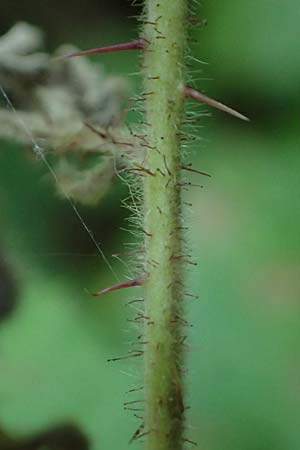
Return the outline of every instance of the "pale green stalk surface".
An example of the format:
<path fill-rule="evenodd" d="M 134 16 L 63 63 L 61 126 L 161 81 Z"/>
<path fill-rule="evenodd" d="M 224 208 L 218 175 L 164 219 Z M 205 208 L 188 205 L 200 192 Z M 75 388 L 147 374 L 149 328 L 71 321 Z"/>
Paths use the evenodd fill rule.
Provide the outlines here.
<path fill-rule="evenodd" d="M 146 234 L 146 272 L 148 276 L 145 286 L 146 321 L 145 330 L 145 415 L 146 450 L 179 450 L 182 446 L 182 436 L 184 412 L 182 378 L 182 304 L 183 296 L 180 179 L 180 134 L 183 111 L 184 59 L 186 40 L 186 24 L 187 4 L 185 0 L 146 1 L 144 32 L 143 36 L 147 42 L 144 63 L 144 92 L 146 115 L 147 158 L 144 165 L 154 176 L 145 176 L 144 189 L 144 230 Z"/>

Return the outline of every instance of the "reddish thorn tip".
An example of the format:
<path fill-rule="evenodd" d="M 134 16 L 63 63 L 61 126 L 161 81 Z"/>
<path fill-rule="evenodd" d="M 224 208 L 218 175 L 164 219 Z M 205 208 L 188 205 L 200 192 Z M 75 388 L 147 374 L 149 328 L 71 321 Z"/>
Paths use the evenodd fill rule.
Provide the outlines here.
<path fill-rule="evenodd" d="M 144 274 L 143 276 L 139 277 L 138 278 L 117 284 L 92 294 L 92 295 L 97 297 L 102 296 L 110 292 L 118 290 L 132 287 L 137 286 L 142 286 L 145 281 L 146 277 Z"/>
<path fill-rule="evenodd" d="M 101 47 L 87 50 L 80 51 L 65 55 L 61 58 L 66 59 L 67 59 L 79 56 L 84 56 L 96 54 L 102 54 L 116 52 L 120 51 L 135 50 L 144 49 L 145 47 L 145 40 L 143 39 L 132 41 L 127 43 L 115 44 L 108 46 Z"/>
<path fill-rule="evenodd" d="M 216 100 L 211 98 L 192 88 L 186 85 L 183 89 L 183 93 L 186 98 L 190 98 L 195 100 L 206 104 L 214 108 L 222 111 L 238 118 L 245 121 L 250 121 L 250 119 L 235 110 Z"/>

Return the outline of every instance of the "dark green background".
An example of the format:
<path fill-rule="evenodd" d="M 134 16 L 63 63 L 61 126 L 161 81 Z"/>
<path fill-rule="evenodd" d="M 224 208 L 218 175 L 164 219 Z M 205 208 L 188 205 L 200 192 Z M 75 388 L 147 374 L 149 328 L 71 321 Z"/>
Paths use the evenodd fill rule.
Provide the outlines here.
<path fill-rule="evenodd" d="M 193 63 L 194 77 L 200 89 L 236 108 L 252 118 L 249 124 L 213 111 L 202 119 L 196 131 L 201 139 L 193 145 L 193 158 L 195 166 L 214 175 L 211 179 L 201 179 L 205 189 L 193 188 L 184 196 L 193 204 L 188 214 L 188 241 L 198 265 L 188 269 L 189 290 L 199 296 L 198 300 L 191 298 L 186 305 L 193 327 L 189 331 L 191 347 L 188 357 L 189 365 L 187 387 L 190 406 L 187 437 L 198 442 L 197 448 L 208 450 L 298 450 L 300 446 L 300 365 L 299 351 L 300 247 L 299 176 L 300 62 L 299 41 L 300 1 L 255 0 L 251 2 L 243 0 L 222 1 L 218 0 L 199 7 L 199 16 L 207 19 L 207 26 L 196 28 L 194 34 L 198 41 L 192 55 L 208 64 Z M 2 142 L 0 150 L 0 242 L 1 258 L 8 267 L 1 269 L 0 309 L 7 312 L 13 299 L 18 306 L 0 322 L 0 426 L 9 435 L 22 438 L 62 423 L 75 422 L 90 438 L 94 449 L 126 449 L 138 423 L 124 408 L 122 402 L 137 398 L 125 392 L 140 384 L 142 364 L 139 360 L 108 363 L 107 358 L 125 355 L 135 332 L 127 320 L 135 313 L 125 305 L 131 293 L 114 293 L 100 300 L 91 299 L 83 290 L 102 288 L 114 282 L 112 275 L 99 257 L 69 205 L 57 197 L 53 184 L 44 166 L 15 145 Z M 130 39 L 137 35 L 138 25 L 133 17 L 140 8 L 131 8 L 129 2 L 64 1 L 47 2 L 1 1 L 0 32 L 4 32 L 18 20 L 25 20 L 44 28 L 49 50 L 67 40 L 83 48 Z M 133 241 L 133 237 L 119 228 L 126 228 L 127 211 L 120 207 L 121 199 L 127 195 L 126 187 L 117 184 L 97 209 L 79 208 L 107 255 L 123 250 L 123 242 Z M 139 79 L 129 74 L 138 70 L 138 54 L 126 53 L 93 59 L 97 64 L 100 60 L 108 74 L 123 74 L 130 80 L 132 92 L 139 92 Z M 121 279 L 129 272 L 116 260 L 110 260 Z M 192 175 L 191 180 L 199 184 L 198 175 Z"/>

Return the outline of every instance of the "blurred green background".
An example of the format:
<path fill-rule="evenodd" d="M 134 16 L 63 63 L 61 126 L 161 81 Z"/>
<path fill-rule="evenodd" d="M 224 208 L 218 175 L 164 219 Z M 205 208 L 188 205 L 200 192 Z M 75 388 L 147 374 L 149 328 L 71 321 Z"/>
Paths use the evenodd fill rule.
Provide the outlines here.
<path fill-rule="evenodd" d="M 300 63 L 299 40 L 300 2 L 295 0 L 215 1 L 199 6 L 199 17 L 207 19 L 207 25 L 194 28 L 194 36 L 198 42 L 193 48 L 193 55 L 207 64 L 193 62 L 195 82 L 199 89 L 237 109 L 252 118 L 249 124 L 215 111 L 203 117 L 197 130 L 200 139 L 192 146 L 194 166 L 213 174 L 212 178 L 201 180 L 205 189 L 192 188 L 184 197 L 193 204 L 188 214 L 188 240 L 198 265 L 188 271 L 189 290 L 200 298 L 190 299 L 186 306 L 193 326 L 188 333 L 191 347 L 188 357 L 189 373 L 187 379 L 189 414 L 187 437 L 198 443 L 197 448 L 208 450 L 298 450 L 300 446 L 300 360 L 299 356 L 300 242 L 299 124 L 300 94 L 299 83 Z M 113 276 L 101 259 L 69 205 L 59 198 L 44 166 L 26 154 L 22 147 L 2 141 L 0 151 L 0 253 L 0 429 L 15 440 L 24 439 L 62 424 L 75 423 L 88 438 L 93 449 L 126 449 L 138 423 L 131 413 L 124 410 L 123 402 L 135 398 L 125 392 L 141 383 L 141 361 L 106 362 L 110 358 L 125 355 L 136 332 L 128 321 L 134 313 L 126 305 L 131 293 L 114 293 L 99 300 L 91 299 L 84 289 L 100 289 L 115 282 Z M 47 2 L 2 0 L 1 5 L 0 30 L 4 34 L 16 21 L 25 20 L 45 30 L 49 50 L 64 42 L 71 42 L 83 48 L 131 39 L 137 35 L 138 25 L 134 17 L 141 10 L 123 1 L 55 1 Z M 121 200 L 128 195 L 126 188 L 118 182 L 97 208 L 78 208 L 107 256 L 124 250 L 123 243 L 135 239 L 125 231 L 128 212 L 121 207 Z M 132 94 L 140 90 L 140 79 L 130 75 L 140 67 L 137 53 L 93 57 L 95 64 L 102 64 L 108 74 L 122 74 L 130 81 Z M 121 280 L 129 272 L 117 259 L 109 258 Z M 199 184 L 197 174 L 190 179 Z"/>

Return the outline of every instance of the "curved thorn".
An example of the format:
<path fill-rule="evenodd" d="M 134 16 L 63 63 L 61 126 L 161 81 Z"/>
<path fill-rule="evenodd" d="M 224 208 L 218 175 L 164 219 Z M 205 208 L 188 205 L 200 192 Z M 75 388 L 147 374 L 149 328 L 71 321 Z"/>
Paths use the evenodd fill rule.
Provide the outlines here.
<path fill-rule="evenodd" d="M 186 86 L 185 86 L 183 90 L 184 96 L 187 98 L 191 98 L 195 100 L 206 104 L 212 107 L 222 111 L 238 118 L 245 121 L 250 121 L 250 119 L 233 109 L 216 100 L 213 99 L 190 87 Z"/>
<path fill-rule="evenodd" d="M 97 296 L 98 297 L 106 294 L 113 291 L 136 286 L 141 286 L 145 282 L 146 276 L 144 275 L 135 279 L 120 283 L 104 289 L 98 292 L 94 293 L 92 293 L 93 296 Z"/>
<path fill-rule="evenodd" d="M 183 170 L 189 171 L 195 173 L 205 176 L 210 177 L 212 177 L 213 176 L 207 173 L 191 167 L 191 164 L 187 165 L 180 165 L 180 168 Z"/>
<path fill-rule="evenodd" d="M 108 46 L 97 48 L 86 50 L 76 52 L 62 56 L 62 59 L 67 59 L 79 56 L 83 56 L 97 54 L 102 54 L 121 51 L 134 50 L 144 49 L 145 47 L 145 41 L 142 39 L 141 39 L 133 41 L 127 43 L 115 44 Z"/>

